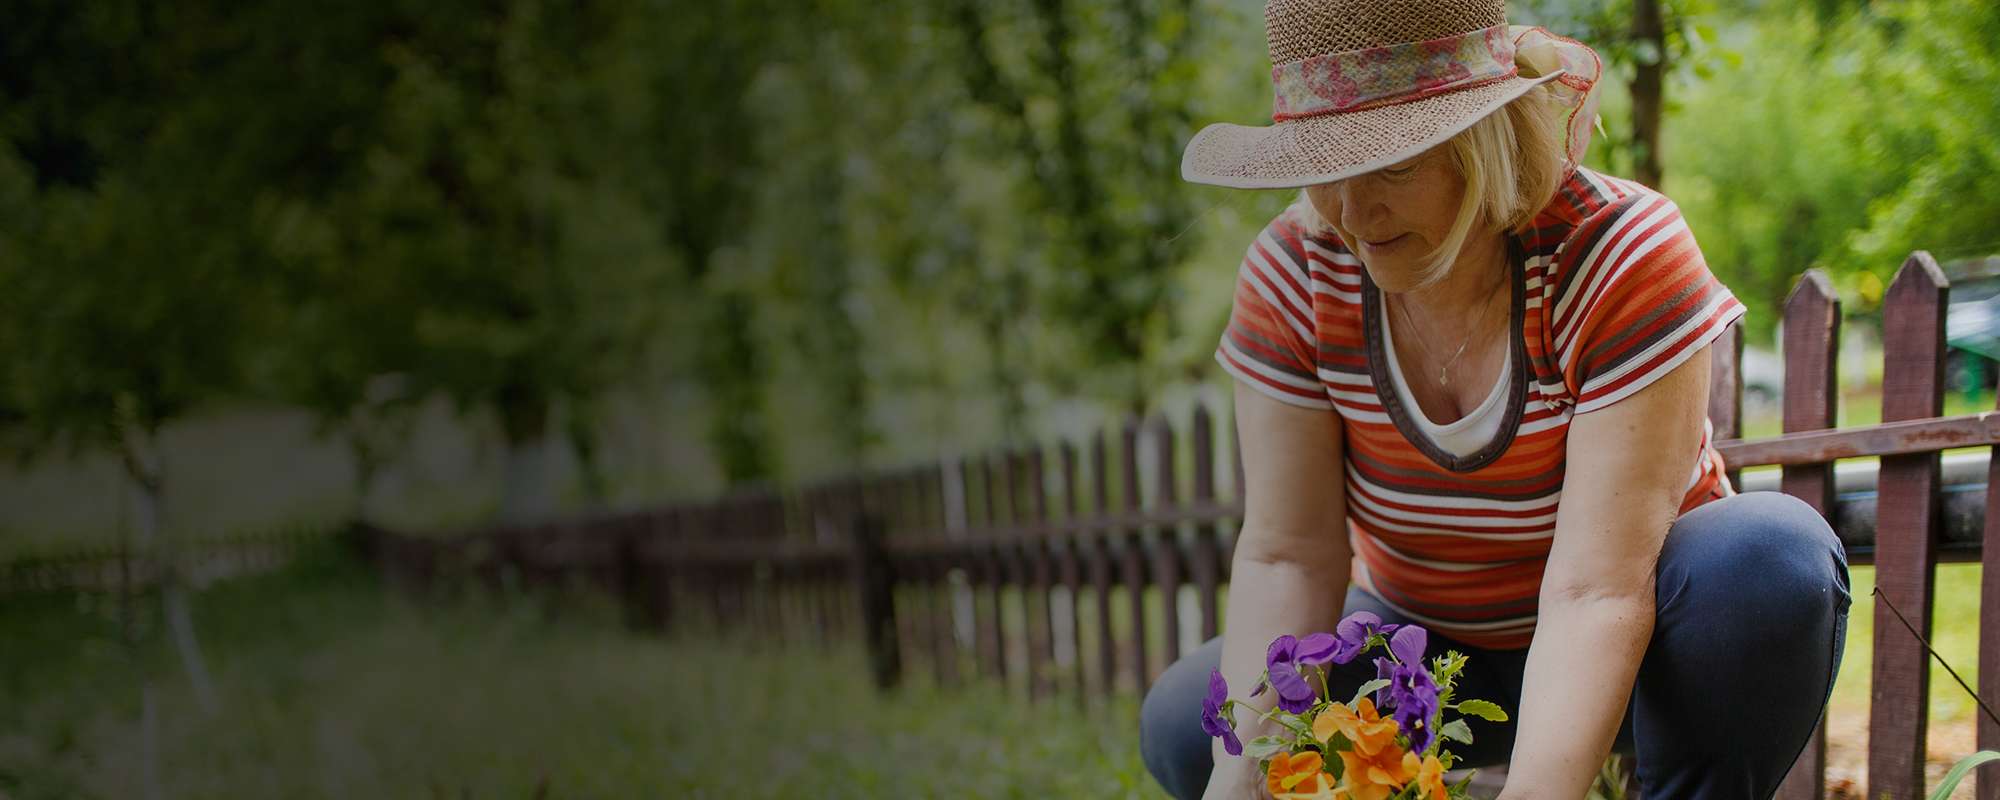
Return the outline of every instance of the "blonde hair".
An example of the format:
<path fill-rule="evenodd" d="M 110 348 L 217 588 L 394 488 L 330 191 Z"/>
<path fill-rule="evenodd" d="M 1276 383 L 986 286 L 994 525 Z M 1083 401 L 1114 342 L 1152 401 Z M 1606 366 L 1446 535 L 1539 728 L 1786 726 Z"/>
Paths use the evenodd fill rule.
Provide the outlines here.
<path fill-rule="evenodd" d="M 1417 285 L 1428 287 L 1443 279 L 1459 256 L 1475 225 L 1484 222 L 1508 233 L 1524 229 L 1554 196 L 1564 175 L 1566 156 L 1564 109 L 1539 86 L 1447 140 L 1444 147 L 1465 185 L 1460 207 L 1445 239 L 1429 257 L 1429 263 Z M 1333 227 L 1324 219 L 1316 219 L 1323 231 Z M 1309 201 L 1304 204 L 1315 219 L 1319 216 Z"/>

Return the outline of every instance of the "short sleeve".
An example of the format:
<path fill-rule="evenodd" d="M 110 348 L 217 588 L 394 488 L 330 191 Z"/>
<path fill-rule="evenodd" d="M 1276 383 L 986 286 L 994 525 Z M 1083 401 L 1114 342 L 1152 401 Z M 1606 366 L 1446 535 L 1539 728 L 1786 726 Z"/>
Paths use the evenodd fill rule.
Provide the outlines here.
<path fill-rule="evenodd" d="M 1331 399 L 1317 376 L 1313 302 L 1305 264 L 1302 232 L 1289 211 L 1268 225 L 1249 248 L 1239 269 L 1230 320 L 1214 356 L 1225 370 L 1260 393 L 1287 404 L 1314 409 L 1332 409 Z"/>
<path fill-rule="evenodd" d="M 1657 381 L 1708 345 L 1744 313 L 1743 305 L 1710 272 L 1694 238 L 1674 203 L 1657 193 L 1642 191 L 1624 198 L 1592 215 L 1565 245 L 1563 273 L 1553 316 L 1556 349 L 1563 380 L 1576 403 L 1575 414 L 1605 408 Z"/>

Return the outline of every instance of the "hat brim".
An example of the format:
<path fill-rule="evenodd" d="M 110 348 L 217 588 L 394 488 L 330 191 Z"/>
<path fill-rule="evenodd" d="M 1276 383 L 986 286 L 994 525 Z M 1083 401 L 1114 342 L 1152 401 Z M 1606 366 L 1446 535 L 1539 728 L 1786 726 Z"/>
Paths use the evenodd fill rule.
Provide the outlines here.
<path fill-rule="evenodd" d="M 1374 171 L 1401 162 L 1444 142 L 1535 87 L 1564 74 L 1559 70 L 1533 78 L 1518 77 L 1397 105 L 1290 120 L 1263 127 L 1219 123 L 1206 126 L 1187 144 L 1182 163 L 1182 177 L 1189 182 L 1235 188 L 1297 188 L 1330 182 Z"/>

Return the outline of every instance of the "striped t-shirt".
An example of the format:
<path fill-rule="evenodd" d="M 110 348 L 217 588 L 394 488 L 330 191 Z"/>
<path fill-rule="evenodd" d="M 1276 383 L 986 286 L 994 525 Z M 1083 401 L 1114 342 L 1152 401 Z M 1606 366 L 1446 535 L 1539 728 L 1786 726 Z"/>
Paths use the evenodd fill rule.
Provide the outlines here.
<path fill-rule="evenodd" d="M 1414 421 L 1422 411 L 1405 407 L 1391 387 L 1382 341 L 1382 298 L 1360 263 L 1333 234 L 1316 232 L 1311 209 L 1300 201 L 1273 220 L 1249 249 L 1239 272 L 1231 320 L 1215 356 L 1224 368 L 1256 390 L 1288 404 L 1337 412 L 1345 430 L 1345 488 L 1355 583 L 1411 618 L 1472 646 L 1509 649 L 1528 646 L 1534 629 L 1541 578 L 1551 546 L 1564 472 L 1566 434 L 1572 415 L 1604 408 L 1639 391 L 1700 351 L 1743 313 L 1743 306 L 1712 275 L 1674 203 L 1635 183 L 1576 168 L 1527 230 L 1510 236 L 1512 304 L 1511 390 L 1499 435 L 1484 447 L 1459 457 L 1432 444 Z M 1681 512 L 1731 493 L 1705 423 L 1699 458 L 1687 481 Z"/>

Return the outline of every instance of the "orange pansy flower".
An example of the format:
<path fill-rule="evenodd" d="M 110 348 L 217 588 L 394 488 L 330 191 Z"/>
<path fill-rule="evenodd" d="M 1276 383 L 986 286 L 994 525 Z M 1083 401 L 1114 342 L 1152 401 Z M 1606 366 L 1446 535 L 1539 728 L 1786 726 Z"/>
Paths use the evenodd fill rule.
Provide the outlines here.
<path fill-rule="evenodd" d="M 1420 792 L 1418 796 L 1420 800 L 1448 800 L 1447 788 L 1443 779 L 1444 770 L 1443 763 L 1433 754 L 1424 756 L 1416 777 Z"/>
<path fill-rule="evenodd" d="M 1392 746 L 1398 729 L 1394 720 L 1381 719 L 1370 697 L 1363 697 L 1352 711 L 1345 704 L 1334 703 L 1318 715 L 1313 722 L 1313 735 L 1324 744 L 1336 732 L 1343 734 L 1363 756 L 1374 757 L 1386 747 Z"/>
<path fill-rule="evenodd" d="M 1294 754 L 1279 752 L 1272 757 L 1267 772 L 1267 788 L 1274 797 L 1280 800 L 1331 800 L 1335 799 L 1332 776 L 1323 771 L 1324 761 L 1320 753 L 1308 751 Z"/>
<path fill-rule="evenodd" d="M 1417 756 L 1391 744 L 1372 756 L 1353 751 L 1340 751 L 1344 769 L 1341 785 L 1355 800 L 1383 800 L 1402 788 L 1419 773 L 1420 762 Z"/>

